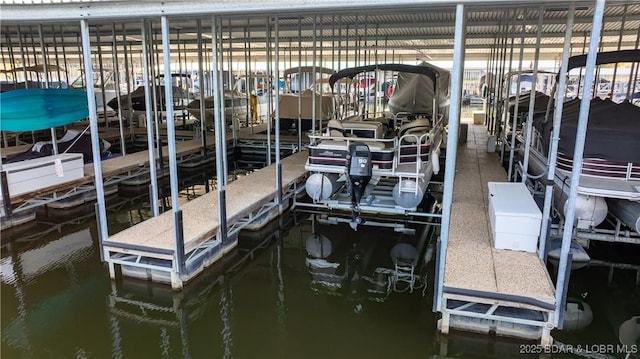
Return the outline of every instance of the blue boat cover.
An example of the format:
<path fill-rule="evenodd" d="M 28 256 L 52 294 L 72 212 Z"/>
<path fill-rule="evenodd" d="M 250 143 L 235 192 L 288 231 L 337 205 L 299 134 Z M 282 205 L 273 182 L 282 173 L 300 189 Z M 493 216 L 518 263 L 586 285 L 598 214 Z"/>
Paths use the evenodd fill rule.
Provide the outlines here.
<path fill-rule="evenodd" d="M 70 89 L 24 89 L 5 92 L 0 94 L 0 131 L 27 131 L 40 130 L 64 125 L 85 119 L 88 115 L 87 92 L 82 90 Z"/>

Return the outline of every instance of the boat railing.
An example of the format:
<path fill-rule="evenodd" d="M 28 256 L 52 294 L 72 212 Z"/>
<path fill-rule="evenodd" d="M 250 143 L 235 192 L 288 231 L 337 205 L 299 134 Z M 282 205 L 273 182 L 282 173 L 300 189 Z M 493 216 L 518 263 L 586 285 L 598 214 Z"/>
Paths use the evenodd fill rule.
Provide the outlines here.
<path fill-rule="evenodd" d="M 600 158 L 586 157 L 583 161 L 581 173 L 582 176 L 604 179 L 609 179 L 627 181 L 640 181 L 640 163 L 628 162 L 612 161 Z M 573 157 L 558 151 L 556 166 L 560 171 L 571 172 L 573 167 Z M 546 156 L 546 150 L 544 150 L 542 134 L 534 126 L 532 134 L 531 148 Z M 525 140 L 522 135 L 520 141 Z"/>
<path fill-rule="evenodd" d="M 640 181 L 640 163 L 611 161 L 599 158 L 583 158 L 583 161 L 581 175 L 584 176 L 605 179 L 611 179 L 627 181 Z M 573 165 L 573 158 L 561 152 L 558 152 L 557 161 L 557 168 L 564 171 L 571 172 Z"/>
<path fill-rule="evenodd" d="M 531 139 L 529 147 L 546 156 L 547 151 L 544 148 L 543 141 L 543 137 L 542 135 L 535 126 L 532 126 Z M 516 133 L 516 138 L 517 142 L 520 142 L 520 146 L 516 147 L 519 149 L 525 146 L 525 138 L 528 128 L 525 123 L 523 126 L 522 130 Z"/>
<path fill-rule="evenodd" d="M 310 140 L 310 146 L 318 145 L 320 142 L 328 140 L 337 141 L 345 141 L 348 148 L 350 143 L 355 141 L 362 142 L 366 144 L 377 143 L 384 145 L 385 148 L 397 148 L 397 138 L 368 138 L 352 136 L 345 136 L 341 135 L 335 136 L 325 134 L 327 133 L 315 131 L 317 132 L 307 134 Z"/>
<path fill-rule="evenodd" d="M 412 178 L 417 180 L 420 176 L 424 161 L 422 157 L 425 154 L 427 157 L 428 162 L 432 143 L 432 133 L 428 132 L 429 133 L 415 134 L 405 134 L 398 139 L 398 143 L 396 147 L 396 152 L 393 161 L 393 174 L 397 176 L 402 184 L 402 177 Z M 407 189 L 417 195 L 418 191 L 418 185 Z M 402 161 L 403 156 L 409 156 L 416 161 Z M 404 168 L 400 167 L 404 164 Z M 415 153 L 413 150 L 415 147 Z M 402 187 L 400 190 L 403 191 Z"/>

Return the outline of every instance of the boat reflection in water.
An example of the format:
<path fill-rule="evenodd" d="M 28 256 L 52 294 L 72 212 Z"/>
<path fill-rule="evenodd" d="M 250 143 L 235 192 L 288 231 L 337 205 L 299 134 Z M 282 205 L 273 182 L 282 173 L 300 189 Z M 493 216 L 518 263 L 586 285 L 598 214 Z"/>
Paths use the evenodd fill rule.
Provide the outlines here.
<path fill-rule="evenodd" d="M 307 256 L 305 262 L 311 276 L 311 288 L 314 292 L 345 297 L 350 301 L 385 301 L 391 292 L 412 292 L 425 289 L 427 266 L 432 256 L 435 230 L 435 225 L 423 225 L 411 229 L 407 229 L 402 233 L 365 226 L 358 235 L 345 237 L 343 233 L 349 229 L 345 223 L 337 224 L 332 218 L 322 215 L 311 215 L 312 232 L 305 241 Z M 362 310 L 362 306 L 358 303 L 353 311 Z"/>

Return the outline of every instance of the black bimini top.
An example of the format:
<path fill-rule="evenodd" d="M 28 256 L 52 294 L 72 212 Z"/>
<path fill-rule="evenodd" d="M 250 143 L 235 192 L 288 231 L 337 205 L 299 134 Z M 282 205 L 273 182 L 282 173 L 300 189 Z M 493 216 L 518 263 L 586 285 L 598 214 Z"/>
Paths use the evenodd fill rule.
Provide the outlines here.
<path fill-rule="evenodd" d="M 428 67 L 400 64 L 381 64 L 377 65 L 371 65 L 348 68 L 333 74 L 329 79 L 329 83 L 331 87 L 339 80 L 343 78 L 347 78 L 352 79 L 359 74 L 378 70 L 420 74 L 428 76 L 434 84 L 434 89 L 437 82 L 438 73 L 433 69 Z"/>
<path fill-rule="evenodd" d="M 607 99 L 595 98 L 591 100 L 587 129 L 587 135 L 584 150 L 584 157 L 602 158 L 611 161 L 640 163 L 640 108 L 628 102 L 617 104 Z M 569 155 L 573 154 L 579 115 L 580 99 L 575 99 L 564 104 L 560 133 L 559 151 Z"/>
<path fill-rule="evenodd" d="M 596 61 L 596 65 L 615 63 L 623 63 L 640 62 L 640 50 L 619 50 L 621 51 L 600 52 L 597 54 Z M 573 56 L 568 59 L 568 71 L 572 69 L 586 66 L 587 54 Z"/>

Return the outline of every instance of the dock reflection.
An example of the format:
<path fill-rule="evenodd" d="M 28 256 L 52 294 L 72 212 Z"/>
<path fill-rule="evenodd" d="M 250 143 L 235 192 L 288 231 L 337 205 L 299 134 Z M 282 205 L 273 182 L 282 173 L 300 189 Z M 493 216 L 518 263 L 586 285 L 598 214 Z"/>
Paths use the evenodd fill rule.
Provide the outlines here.
<path fill-rule="evenodd" d="M 282 237 L 284 232 L 290 229 L 299 220 L 294 213 L 290 213 L 271 222 L 261 230 L 256 232 L 241 232 L 238 247 L 191 282 L 181 291 L 175 291 L 165 285 L 124 277 L 112 284 L 108 302 L 114 348 L 114 353 L 131 355 L 133 348 L 125 342 L 124 338 L 135 337 L 129 331 L 133 326 L 137 332 L 140 323 L 149 328 L 147 335 L 156 336 L 165 346 L 161 348 L 164 353 L 188 357 L 197 356 L 189 349 L 196 346 L 190 339 L 190 332 L 196 332 L 196 337 L 201 338 L 201 329 L 205 327 L 220 345 L 216 348 L 208 348 L 223 357 L 233 357 L 234 335 L 233 319 L 234 315 L 234 292 L 232 284 L 233 278 L 244 276 L 249 264 L 261 257 L 269 256 L 278 258 L 273 269 L 278 271 L 281 266 Z M 280 273 L 278 287 L 280 292 L 284 290 L 282 276 Z M 284 312 L 284 303 L 275 306 Z M 169 345 L 174 342 L 179 338 L 180 345 Z M 284 294 L 279 293 L 278 298 L 284 299 Z"/>

